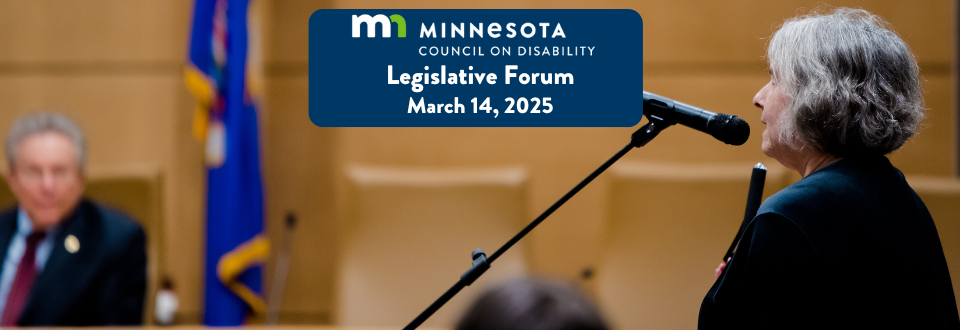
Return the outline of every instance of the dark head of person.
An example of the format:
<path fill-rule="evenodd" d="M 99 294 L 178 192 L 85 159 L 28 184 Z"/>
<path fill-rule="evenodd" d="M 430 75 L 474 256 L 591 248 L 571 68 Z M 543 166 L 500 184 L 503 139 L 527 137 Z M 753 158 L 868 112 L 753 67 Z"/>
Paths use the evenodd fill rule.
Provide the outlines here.
<path fill-rule="evenodd" d="M 765 154 L 805 176 L 820 168 L 841 158 L 860 159 L 881 157 L 899 148 L 918 131 L 924 111 L 917 61 L 906 44 L 881 18 L 861 9 L 840 8 L 826 15 L 813 14 L 788 20 L 769 40 L 767 55 L 771 80 L 755 95 L 754 104 L 762 109 L 761 119 L 767 126 L 763 134 L 762 148 Z"/>
<path fill-rule="evenodd" d="M 538 279 L 529 279 L 525 278 L 508 281 L 494 287 L 483 293 L 466 312 L 455 328 L 459 330 L 604 330 L 608 329 L 599 312 L 587 297 L 574 288 L 562 283 Z"/>

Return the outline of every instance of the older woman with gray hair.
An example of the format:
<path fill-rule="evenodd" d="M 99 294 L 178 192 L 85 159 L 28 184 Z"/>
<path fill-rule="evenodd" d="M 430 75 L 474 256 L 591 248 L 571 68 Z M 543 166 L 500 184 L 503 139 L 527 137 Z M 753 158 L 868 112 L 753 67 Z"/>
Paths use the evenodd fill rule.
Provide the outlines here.
<path fill-rule="evenodd" d="M 917 131 L 924 112 L 917 62 L 907 46 L 882 19 L 863 10 L 838 9 L 826 15 L 814 14 L 789 20 L 770 38 L 767 54 L 771 79 L 754 97 L 754 104 L 762 110 L 761 119 L 767 126 L 763 133 L 762 152 L 802 175 L 802 179 L 767 199 L 744 233 L 736 253 L 708 293 L 700 309 L 699 329 L 960 329 L 960 318 L 945 258 L 935 225 L 926 207 L 885 155 L 901 147 Z"/>

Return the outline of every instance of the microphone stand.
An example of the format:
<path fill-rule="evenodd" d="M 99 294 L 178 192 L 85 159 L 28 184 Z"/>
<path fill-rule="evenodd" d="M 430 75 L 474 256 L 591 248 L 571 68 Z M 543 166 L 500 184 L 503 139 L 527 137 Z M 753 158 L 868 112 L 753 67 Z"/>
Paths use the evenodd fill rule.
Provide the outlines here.
<path fill-rule="evenodd" d="M 676 122 L 648 114 L 644 114 L 648 119 L 647 123 L 632 134 L 630 143 L 594 171 L 540 215 L 488 258 L 482 249 L 475 249 L 472 254 L 472 267 L 460 276 L 458 281 L 405 327 L 404 330 L 412 330 L 417 328 L 466 286 L 470 285 L 488 269 L 494 261 L 526 235 L 561 206 L 593 180 L 632 149 L 644 146 L 654 138 L 664 129 L 677 123 Z"/>

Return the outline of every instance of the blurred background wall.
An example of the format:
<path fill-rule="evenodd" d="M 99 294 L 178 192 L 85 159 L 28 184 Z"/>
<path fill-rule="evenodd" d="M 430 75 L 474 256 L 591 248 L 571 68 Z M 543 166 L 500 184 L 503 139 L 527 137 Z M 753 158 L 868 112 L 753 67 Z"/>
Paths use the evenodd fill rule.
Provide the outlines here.
<path fill-rule="evenodd" d="M 693 164 L 745 164 L 745 174 L 753 163 L 777 164 L 760 152 L 760 113 L 750 100 L 769 79 L 763 57 L 765 40 L 783 20 L 821 5 L 861 7 L 887 19 L 906 41 L 919 59 L 928 112 L 922 132 L 890 158 L 906 175 L 952 181 L 957 170 L 956 2 L 947 0 L 777 1 L 742 0 L 722 1 L 493 0 L 448 2 L 425 0 L 286 1 L 255 0 L 253 13 L 261 22 L 266 95 L 260 107 L 268 230 L 273 238 L 279 238 L 285 213 L 295 212 L 300 220 L 294 237 L 291 266 L 280 319 L 284 323 L 326 323 L 332 321 L 338 234 L 346 203 L 344 167 L 349 164 L 432 167 L 525 166 L 529 175 L 527 205 L 528 219 L 536 216 L 625 144 L 635 128 L 318 128 L 308 120 L 308 18 L 315 10 L 325 8 L 629 8 L 640 12 L 644 22 L 644 89 L 711 110 L 739 115 L 753 125 L 751 140 L 741 147 L 727 146 L 702 133 L 680 127 L 671 128 L 645 148 L 631 152 L 624 161 Z M 163 271 L 171 277 L 181 298 L 181 321 L 198 323 L 202 302 L 205 172 L 202 163 L 203 146 L 191 134 L 194 100 L 183 85 L 183 68 L 192 11 L 191 1 L 149 1 L 97 0 L 80 2 L 0 0 L 0 128 L 5 132 L 19 115 L 49 108 L 75 117 L 90 137 L 90 170 L 105 173 L 133 167 L 157 169 L 163 176 Z M 610 179 L 603 175 L 526 238 L 531 272 L 582 281 L 589 291 L 594 287 L 590 279 L 580 279 L 585 270 L 594 270 L 602 259 L 610 186 Z M 692 275 L 713 282 L 712 266 Z M 737 230 L 735 225 L 716 234 L 728 240 Z M 960 243 L 944 240 L 945 247 L 960 248 Z M 717 219 L 694 219 L 706 224 Z M 689 258 L 677 251 L 676 259 Z M 730 207 L 742 211 L 742 203 Z"/>

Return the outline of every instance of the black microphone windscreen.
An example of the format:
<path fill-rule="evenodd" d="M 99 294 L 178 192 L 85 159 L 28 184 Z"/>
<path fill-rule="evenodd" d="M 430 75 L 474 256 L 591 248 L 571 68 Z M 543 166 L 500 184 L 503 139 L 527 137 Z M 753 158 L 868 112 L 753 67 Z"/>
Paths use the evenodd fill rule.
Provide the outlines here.
<path fill-rule="evenodd" d="M 750 133 L 750 129 L 748 123 L 742 119 L 736 116 L 725 114 L 717 114 L 708 124 L 708 132 L 717 139 L 727 144 L 736 145 L 741 145 L 748 140 Z"/>

